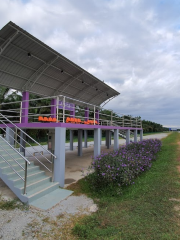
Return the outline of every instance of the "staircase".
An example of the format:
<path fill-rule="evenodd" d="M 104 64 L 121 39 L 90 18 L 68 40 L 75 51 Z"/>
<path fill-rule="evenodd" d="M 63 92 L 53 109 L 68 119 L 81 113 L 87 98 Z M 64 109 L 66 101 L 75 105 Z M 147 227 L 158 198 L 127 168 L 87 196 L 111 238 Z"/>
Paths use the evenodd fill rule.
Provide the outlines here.
<path fill-rule="evenodd" d="M 25 170 L 25 160 L 21 153 L 17 151 L 14 147 L 10 146 L 6 140 L 0 135 L 0 177 L 6 184 L 22 202 L 29 203 L 51 192 L 59 187 L 59 183 L 51 182 L 51 177 L 46 176 L 45 172 L 40 170 L 39 166 L 35 166 L 34 163 L 27 160 L 27 174 L 27 178 L 26 191 L 24 195 L 24 177 L 25 173 L 23 167 Z"/>
<path fill-rule="evenodd" d="M 33 139 L 21 129 L 3 115 L 0 112 L 0 129 L 6 133 L 6 139 L 0 134 L 0 177 L 4 182 L 14 193 L 21 201 L 28 204 L 46 195 L 59 188 L 59 182 L 53 182 L 53 159 L 57 157 L 46 149 Z M 42 165 L 48 172 L 52 173 L 52 177 L 46 175 L 44 170 L 40 170 L 40 166 L 35 166 L 33 161 L 30 162 L 25 156 L 24 158 L 24 153 L 20 152 L 15 146 L 19 145 L 21 149 L 25 149 L 25 144 L 27 144 L 36 151 L 38 150 L 29 144 L 22 136 L 26 134 L 26 139 L 29 138 L 40 148 L 40 147 L 49 154 L 52 160 L 49 160 L 40 150 L 39 154 L 40 158 L 38 160 L 38 156 L 33 156 L 33 154 L 29 152 L 35 161 Z M 24 144 L 20 144 L 17 140 L 17 138 L 21 138 L 21 143 L 24 142 Z M 15 129 L 7 127 L 10 123 Z M 49 164 L 52 164 L 51 169 L 49 169 Z M 21 133 L 17 134 L 18 130 Z M 46 166 L 48 162 L 48 167 Z M 6 130 L 3 129 L 6 128 Z"/>

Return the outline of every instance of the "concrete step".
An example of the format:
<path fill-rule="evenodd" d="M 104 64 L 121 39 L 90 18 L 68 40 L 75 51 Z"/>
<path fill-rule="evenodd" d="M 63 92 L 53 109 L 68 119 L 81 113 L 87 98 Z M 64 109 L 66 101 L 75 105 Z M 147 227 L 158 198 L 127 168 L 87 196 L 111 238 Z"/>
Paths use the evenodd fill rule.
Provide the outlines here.
<path fill-rule="evenodd" d="M 24 154 L 20 153 L 20 154 L 16 152 L 12 153 L 9 153 L 9 154 L 5 152 L 4 152 L 0 154 L 0 159 L 4 160 L 3 159 L 3 158 L 8 160 L 9 159 L 15 158 L 19 158 L 22 157 L 20 156 Z"/>
<path fill-rule="evenodd" d="M 33 161 L 30 165 L 27 165 L 27 183 L 26 190 L 27 194 L 23 196 L 24 186 L 24 182 L 17 174 L 17 173 L 24 178 L 25 174 L 25 172 L 21 167 L 25 168 L 25 161 L 22 156 L 19 153 L 18 153 L 10 146 L 0 137 L 0 173 L 3 180 L 11 189 L 22 201 L 27 202 L 27 198 L 28 199 L 28 203 L 46 195 L 46 196 L 50 193 L 57 189 L 59 189 L 59 183 L 55 182 L 51 182 L 51 177 L 47 176 L 44 171 L 40 170 L 39 166 L 35 166 Z M 11 168 L 12 167 L 16 170 L 16 172 Z M 8 163 L 12 165 L 10 167 L 8 164 Z M 18 163 L 22 165 L 20 167 Z M 3 160 L 5 159 L 6 161 Z"/>
<path fill-rule="evenodd" d="M 32 167 L 27 169 L 27 174 L 29 177 L 29 174 L 36 173 L 40 171 L 39 168 L 39 166 L 36 166 L 32 165 Z M 7 177 L 11 180 L 13 180 L 19 178 L 17 174 L 13 171 L 12 172 L 8 172 L 7 175 Z M 24 179 L 24 170 L 19 170 L 21 171 L 17 171 L 20 176 L 23 176 Z"/>
<path fill-rule="evenodd" d="M 0 161 L 0 168 L 7 166 L 9 166 L 8 163 L 10 163 L 12 165 L 16 163 L 17 165 L 19 164 L 18 163 L 21 165 L 24 167 L 25 165 L 25 160 L 23 159 L 16 159 L 16 161 L 14 160 L 12 160 Z M 16 162 L 18 162 L 17 164 Z"/>
<path fill-rule="evenodd" d="M 56 189 L 60 188 L 59 187 L 59 183 L 55 182 L 50 182 L 45 184 L 44 184 L 31 191 L 27 192 L 27 195 L 26 196 L 28 197 L 29 201 L 28 200 L 29 203 L 41 197 L 46 195 L 47 194 L 48 194 Z"/>
<path fill-rule="evenodd" d="M 45 176 L 46 176 L 45 172 L 43 171 L 35 171 L 33 172 L 28 174 L 27 179 L 27 183 L 31 183 L 32 182 L 40 179 L 44 177 Z M 14 186 L 18 186 L 22 181 L 17 175 L 11 180 L 13 180 Z"/>
<path fill-rule="evenodd" d="M 45 175 L 46 176 L 44 176 L 39 179 L 33 179 L 35 180 L 31 182 L 27 182 L 26 191 L 27 193 L 31 191 L 36 191 L 36 189 L 40 187 L 42 190 L 42 186 L 47 184 L 51 183 L 51 177 L 49 177 Z M 24 186 L 24 182 L 23 182 L 17 186 L 16 187 L 20 189 L 23 194 Z"/>
<path fill-rule="evenodd" d="M 2 172 L 7 175 L 13 173 L 14 171 L 10 166 L 6 167 L 1 168 Z M 24 171 L 21 167 L 16 165 L 17 166 L 12 165 L 12 166 L 15 170 L 16 172 L 20 173 L 18 172 L 23 171 L 24 173 Z M 28 171 L 30 171 L 30 170 L 35 168 L 33 167 L 37 167 L 38 170 L 39 168 L 39 166 L 29 165 L 28 167 Z"/>

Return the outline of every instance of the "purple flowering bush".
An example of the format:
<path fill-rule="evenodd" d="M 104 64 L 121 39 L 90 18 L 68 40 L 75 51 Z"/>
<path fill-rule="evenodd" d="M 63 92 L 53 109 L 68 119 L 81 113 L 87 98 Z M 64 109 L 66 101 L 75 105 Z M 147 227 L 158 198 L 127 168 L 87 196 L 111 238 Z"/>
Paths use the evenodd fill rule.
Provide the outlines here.
<path fill-rule="evenodd" d="M 87 178 L 93 187 L 99 189 L 105 186 L 116 184 L 120 187 L 126 185 L 134 184 L 134 179 L 140 174 L 145 171 L 150 169 L 152 165 L 152 161 L 156 160 L 156 154 L 160 151 L 161 147 L 161 141 L 157 139 L 147 139 L 149 140 L 144 140 L 140 142 L 134 143 L 130 143 L 129 145 L 120 147 L 117 151 L 115 151 L 108 153 L 103 153 L 95 158 L 94 158 L 92 163 L 90 167 L 93 172 L 87 176 Z"/>

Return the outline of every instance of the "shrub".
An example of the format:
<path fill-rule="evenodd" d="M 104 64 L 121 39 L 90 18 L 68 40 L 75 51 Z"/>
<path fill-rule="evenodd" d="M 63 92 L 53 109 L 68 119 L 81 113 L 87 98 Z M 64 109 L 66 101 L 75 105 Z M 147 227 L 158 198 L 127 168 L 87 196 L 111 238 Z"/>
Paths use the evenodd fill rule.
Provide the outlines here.
<path fill-rule="evenodd" d="M 144 140 L 140 142 L 134 143 L 130 143 L 129 145 L 120 147 L 117 151 L 115 151 L 108 153 L 104 153 L 94 158 L 92 163 L 90 167 L 91 172 L 87 175 L 86 179 L 90 184 L 93 189 L 101 189 L 104 187 L 115 185 L 115 184 L 119 186 L 134 184 L 134 179 L 140 174 L 145 171 L 150 169 L 153 161 L 156 159 L 156 155 L 159 150 L 160 152 L 161 146 L 161 141 L 157 139 L 147 139 L 149 140 Z"/>

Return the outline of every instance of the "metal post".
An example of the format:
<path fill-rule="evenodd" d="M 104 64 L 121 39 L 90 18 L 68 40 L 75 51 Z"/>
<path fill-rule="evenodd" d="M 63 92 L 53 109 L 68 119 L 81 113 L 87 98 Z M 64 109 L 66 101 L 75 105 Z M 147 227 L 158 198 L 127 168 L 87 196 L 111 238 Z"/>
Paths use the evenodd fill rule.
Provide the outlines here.
<path fill-rule="evenodd" d="M 58 124 L 58 120 L 59 108 L 59 97 L 57 95 L 56 104 L 56 121 Z"/>
<path fill-rule="evenodd" d="M 124 126 L 124 114 L 123 116 L 123 128 Z"/>
<path fill-rule="evenodd" d="M 65 121 L 65 95 L 63 98 L 63 124 Z"/>
<path fill-rule="evenodd" d="M 112 110 L 111 113 L 111 127 L 112 125 L 112 117 L 113 119 L 112 114 Z"/>
<path fill-rule="evenodd" d="M 24 194 L 26 194 L 27 178 L 27 161 L 25 161 L 25 170 L 24 183 Z"/>

